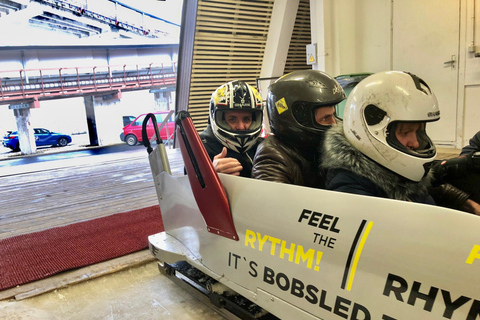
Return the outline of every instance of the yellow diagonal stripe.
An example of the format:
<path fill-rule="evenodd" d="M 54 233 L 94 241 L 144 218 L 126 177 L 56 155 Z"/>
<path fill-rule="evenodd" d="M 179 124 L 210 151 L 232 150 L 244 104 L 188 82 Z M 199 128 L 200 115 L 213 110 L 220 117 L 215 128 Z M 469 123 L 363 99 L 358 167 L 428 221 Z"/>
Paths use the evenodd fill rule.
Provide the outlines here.
<path fill-rule="evenodd" d="M 368 237 L 370 231 L 373 225 L 374 224 L 371 220 L 368 224 L 366 229 L 362 237 L 359 245 L 357 249 L 351 269 L 349 278 L 347 286 L 347 290 L 351 292 L 351 289 L 356 270 L 364 245 Z"/>

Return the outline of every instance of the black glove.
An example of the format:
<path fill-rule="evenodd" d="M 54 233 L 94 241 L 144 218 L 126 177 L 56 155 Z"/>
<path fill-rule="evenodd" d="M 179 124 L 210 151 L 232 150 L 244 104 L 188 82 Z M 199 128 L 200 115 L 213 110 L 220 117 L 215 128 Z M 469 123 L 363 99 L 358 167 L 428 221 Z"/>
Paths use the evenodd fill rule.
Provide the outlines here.
<path fill-rule="evenodd" d="M 436 180 L 440 183 L 446 181 L 453 179 L 457 179 L 465 177 L 471 173 L 480 173 L 480 151 L 468 155 L 442 161 L 436 162 L 432 165 L 432 171 Z"/>

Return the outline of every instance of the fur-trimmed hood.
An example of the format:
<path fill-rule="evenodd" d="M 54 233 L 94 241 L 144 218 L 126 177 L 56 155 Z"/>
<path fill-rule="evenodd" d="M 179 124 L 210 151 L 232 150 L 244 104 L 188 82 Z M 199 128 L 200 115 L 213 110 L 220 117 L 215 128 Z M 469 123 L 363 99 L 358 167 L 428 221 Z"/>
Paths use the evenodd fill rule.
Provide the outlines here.
<path fill-rule="evenodd" d="M 326 134 L 325 141 L 323 145 L 321 168 L 326 170 L 333 169 L 342 169 L 350 171 L 371 181 L 385 191 L 386 195 L 391 199 L 404 200 L 426 196 L 428 195 L 428 189 L 432 177 L 428 176 L 419 182 L 413 182 L 380 165 L 369 158 L 352 146 L 345 137 L 342 124 L 340 124 L 332 127 Z"/>

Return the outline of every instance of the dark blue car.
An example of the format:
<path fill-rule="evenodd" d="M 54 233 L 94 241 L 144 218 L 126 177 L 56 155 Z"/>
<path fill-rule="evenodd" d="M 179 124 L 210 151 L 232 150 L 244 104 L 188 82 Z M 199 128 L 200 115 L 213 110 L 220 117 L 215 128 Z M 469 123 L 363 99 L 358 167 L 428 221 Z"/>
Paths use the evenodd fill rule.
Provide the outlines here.
<path fill-rule="evenodd" d="M 34 128 L 34 133 L 36 145 L 37 147 L 42 146 L 58 146 L 63 147 L 69 144 L 72 140 L 71 136 L 64 134 L 52 132 L 46 129 L 40 128 Z M 6 134 L 3 139 L 3 146 L 11 149 L 14 151 L 19 151 L 20 149 L 19 141 L 17 132 L 13 131 Z"/>

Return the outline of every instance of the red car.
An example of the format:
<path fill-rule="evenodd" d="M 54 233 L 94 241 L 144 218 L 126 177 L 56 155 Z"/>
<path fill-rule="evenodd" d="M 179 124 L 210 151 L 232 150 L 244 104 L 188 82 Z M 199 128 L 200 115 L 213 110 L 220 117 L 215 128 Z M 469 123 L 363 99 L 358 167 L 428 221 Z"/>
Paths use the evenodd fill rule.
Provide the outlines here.
<path fill-rule="evenodd" d="M 128 145 L 133 146 L 142 141 L 142 125 L 145 118 L 147 114 L 140 115 L 128 125 L 123 128 L 124 138 L 125 141 Z M 160 135 L 161 139 L 167 141 L 173 138 L 174 131 L 175 127 L 174 117 L 173 113 L 168 119 L 166 123 L 160 131 Z M 170 111 L 164 111 L 160 112 L 153 112 L 156 118 L 158 127 L 160 127 L 162 123 L 168 115 Z M 147 133 L 150 140 L 154 134 L 154 129 L 151 121 L 149 121 L 147 125 Z"/>

